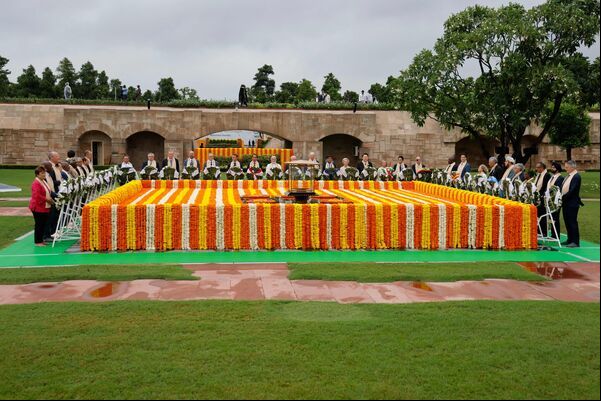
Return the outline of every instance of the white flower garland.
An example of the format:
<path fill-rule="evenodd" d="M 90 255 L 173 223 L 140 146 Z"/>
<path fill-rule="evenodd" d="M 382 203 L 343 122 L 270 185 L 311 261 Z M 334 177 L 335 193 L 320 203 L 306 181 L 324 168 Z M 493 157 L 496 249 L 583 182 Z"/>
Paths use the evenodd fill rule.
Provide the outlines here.
<path fill-rule="evenodd" d="M 117 242 L 118 226 L 117 222 L 118 210 L 118 204 L 115 204 L 111 205 L 111 250 L 117 250 L 118 245 Z"/>
<path fill-rule="evenodd" d="M 187 250 L 191 249 L 190 246 L 190 209 L 189 204 L 182 204 L 181 208 L 182 212 L 182 225 L 181 227 L 182 231 L 181 235 L 183 236 L 181 241 L 182 245 L 182 249 Z"/>
<path fill-rule="evenodd" d="M 406 248 L 409 249 L 414 249 L 414 234 L 415 232 L 414 228 L 415 223 L 414 216 L 414 204 L 406 204 L 406 243 L 407 241 Z"/>
<path fill-rule="evenodd" d="M 250 248 L 253 250 L 258 250 L 257 224 L 256 204 L 252 203 L 249 206 L 249 236 Z"/>
<path fill-rule="evenodd" d="M 476 239 L 477 207 L 474 205 L 468 205 L 468 248 L 472 248 L 472 249 L 476 247 Z"/>
<path fill-rule="evenodd" d="M 282 249 L 286 249 L 286 204 L 282 203 L 280 205 L 280 248 Z"/>
<path fill-rule="evenodd" d="M 499 209 L 499 249 L 503 249 L 505 248 L 504 235 L 504 223 L 505 213 L 504 206 L 502 205 L 498 205 Z"/>
<path fill-rule="evenodd" d="M 439 249 L 446 249 L 446 239 L 447 229 L 446 210 L 446 206 L 443 204 L 438 204 L 439 212 Z"/>
<path fill-rule="evenodd" d="M 155 215 L 155 204 L 147 204 L 146 207 L 146 250 L 155 250 L 154 241 L 154 237 Z"/>

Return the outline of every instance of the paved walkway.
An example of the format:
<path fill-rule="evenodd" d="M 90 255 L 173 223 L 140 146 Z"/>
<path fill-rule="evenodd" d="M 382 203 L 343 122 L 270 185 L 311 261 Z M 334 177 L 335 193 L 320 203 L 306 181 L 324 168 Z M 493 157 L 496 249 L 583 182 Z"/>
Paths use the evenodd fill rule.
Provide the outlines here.
<path fill-rule="evenodd" d="M 4 217 L 9 216 L 32 216 L 32 214 L 28 207 L 4 207 L 0 207 L 0 216 Z M 1 206 L 1 202 L 0 205 Z"/>
<path fill-rule="evenodd" d="M 406 303 L 463 300 L 553 300 L 587 302 L 600 302 L 600 268 L 598 263 L 527 263 L 525 267 L 556 278 L 552 281 L 533 283 L 509 280 L 493 279 L 481 281 L 465 281 L 445 283 L 401 282 L 374 284 L 366 284 L 354 282 L 307 280 L 289 280 L 287 264 L 233 265 L 209 264 L 185 266 L 193 271 L 193 276 L 202 277 L 197 281 L 138 280 L 127 282 L 102 282 L 90 280 L 67 281 L 59 283 L 39 283 L 23 285 L 0 285 L 0 304 L 11 304 L 56 301 L 151 300 L 203 300 L 207 299 L 325 301 L 344 303 Z"/>

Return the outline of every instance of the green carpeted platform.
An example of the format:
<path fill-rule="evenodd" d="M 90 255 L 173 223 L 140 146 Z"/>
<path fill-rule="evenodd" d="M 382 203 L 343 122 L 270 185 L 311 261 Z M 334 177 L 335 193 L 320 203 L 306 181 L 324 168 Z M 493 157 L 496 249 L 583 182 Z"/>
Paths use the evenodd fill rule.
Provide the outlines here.
<path fill-rule="evenodd" d="M 464 250 L 408 251 L 261 251 L 229 251 L 225 252 L 209 251 L 132 252 L 110 253 L 79 253 L 74 245 L 76 241 L 58 242 L 56 247 L 37 248 L 33 244 L 33 232 L 0 252 L 0 267 L 27 267 L 99 264 L 181 263 L 248 263 L 299 262 L 461 262 L 491 261 L 538 262 L 599 262 L 600 249 L 598 244 L 583 241 L 580 248 L 564 248 L 553 250 L 515 251 Z"/>

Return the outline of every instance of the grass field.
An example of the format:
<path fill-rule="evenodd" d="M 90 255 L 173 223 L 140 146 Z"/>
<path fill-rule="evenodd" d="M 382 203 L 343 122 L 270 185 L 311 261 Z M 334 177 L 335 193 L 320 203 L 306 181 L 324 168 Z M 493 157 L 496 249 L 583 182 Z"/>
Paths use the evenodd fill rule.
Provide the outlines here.
<path fill-rule="evenodd" d="M 34 222 L 33 217 L 0 217 L 0 249 L 9 245 L 18 237 L 34 229 Z"/>
<path fill-rule="evenodd" d="M 192 271 L 184 268 L 180 265 L 158 265 L 144 264 L 142 265 L 95 265 L 62 267 L 42 268 L 28 268 L 0 269 L 0 284 L 22 284 L 40 282 L 59 282 L 69 280 L 89 280 L 112 281 L 127 281 L 141 279 L 188 280 L 198 280 L 198 278 L 191 275 Z"/>
<path fill-rule="evenodd" d="M 0 197 L 31 197 L 31 185 L 35 177 L 33 171 L 34 170 L 6 169 L 0 169 L 0 183 L 1 183 L 18 187 L 23 190 L 19 192 L 4 192 L 0 193 Z"/>
<path fill-rule="evenodd" d="M 581 175 L 582 179 L 581 192 L 581 198 L 588 199 L 586 198 L 596 199 L 600 199 L 600 172 L 582 172 Z"/>
<path fill-rule="evenodd" d="M 491 278 L 530 281 L 537 281 L 546 280 L 543 276 L 530 272 L 515 263 L 500 262 L 495 264 L 487 263 L 439 263 L 433 264 L 419 263 L 292 263 L 288 265 L 291 272 L 289 278 L 295 280 L 359 281 L 363 283 L 376 282 L 414 281 L 446 282 L 464 280 L 482 280 Z"/>
<path fill-rule="evenodd" d="M 131 399 L 223 398 L 236 399 L 246 398 L 421 399 L 531 399 L 599 399 L 599 304 L 547 302 L 457 302 L 403 305 L 344 305 L 332 303 L 241 302 L 223 301 L 191 302 L 145 302 L 129 301 L 112 303 L 51 303 L 0 306 L 0 355 L 0 397 L 30 399 L 116 398 Z"/>

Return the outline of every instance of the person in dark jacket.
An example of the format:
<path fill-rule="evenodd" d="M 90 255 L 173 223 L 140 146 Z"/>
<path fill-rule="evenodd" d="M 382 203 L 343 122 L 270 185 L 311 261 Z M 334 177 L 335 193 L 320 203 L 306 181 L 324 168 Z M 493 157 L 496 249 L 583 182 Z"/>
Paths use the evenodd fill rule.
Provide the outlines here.
<path fill-rule="evenodd" d="M 362 159 L 357 165 L 357 169 L 359 172 L 361 174 L 365 168 L 369 167 L 373 167 L 373 165 L 369 160 L 369 155 L 366 153 L 364 153 L 362 157 Z"/>
<path fill-rule="evenodd" d="M 564 180 L 561 187 L 562 195 L 562 205 L 564 221 L 567 233 L 567 240 L 565 243 L 566 247 L 572 248 L 580 246 L 579 230 L 578 221 L 577 221 L 579 209 L 583 204 L 580 197 L 581 177 L 576 168 L 577 166 L 575 161 L 571 160 L 565 163 L 565 167 L 568 175 Z"/>
<path fill-rule="evenodd" d="M 563 183 L 564 178 L 561 174 L 563 170 L 562 165 L 558 162 L 553 162 L 551 165 L 551 177 L 547 184 L 547 188 L 546 189 L 550 190 L 554 186 L 558 187 L 560 190 Z M 560 221 L 561 207 L 559 207 L 556 211 L 552 213 L 554 224 L 555 230 L 553 234 L 558 239 L 561 231 L 560 227 L 561 227 Z"/>
<path fill-rule="evenodd" d="M 241 85 L 239 92 L 238 100 L 241 107 L 242 106 L 247 107 L 248 105 L 248 98 L 246 89 L 245 85 Z"/>
<path fill-rule="evenodd" d="M 548 173 L 546 166 L 543 162 L 538 162 L 536 165 L 537 176 L 534 179 L 534 183 L 541 197 L 544 197 L 547 189 L 548 183 L 551 178 L 551 174 Z M 537 214 L 540 219 L 539 224 L 539 232 L 546 236 L 547 234 L 547 218 L 542 216 L 546 214 L 546 210 L 544 202 L 540 202 L 542 203 L 537 207 Z"/>
<path fill-rule="evenodd" d="M 500 181 L 503 175 L 504 171 L 503 167 L 498 164 L 498 158 L 493 156 L 489 158 L 489 177 L 494 177 L 498 183 Z"/>

